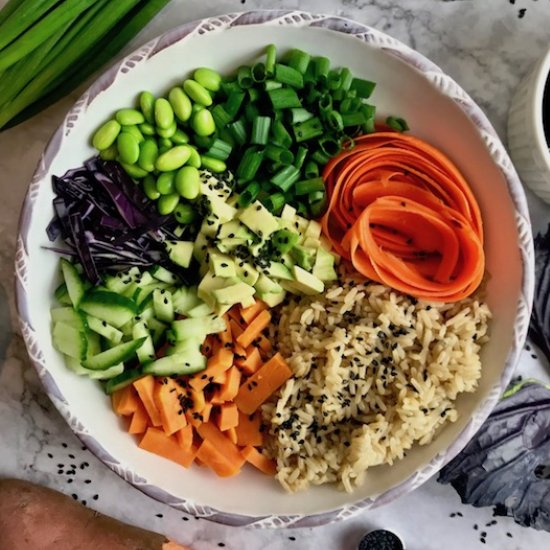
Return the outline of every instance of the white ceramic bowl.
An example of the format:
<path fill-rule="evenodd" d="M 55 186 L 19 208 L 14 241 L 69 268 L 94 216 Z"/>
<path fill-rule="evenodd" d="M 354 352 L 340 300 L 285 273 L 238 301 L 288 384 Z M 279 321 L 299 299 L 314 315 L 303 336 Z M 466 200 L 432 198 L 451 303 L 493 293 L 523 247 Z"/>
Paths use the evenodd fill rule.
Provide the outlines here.
<path fill-rule="evenodd" d="M 545 86 L 550 76 L 550 49 L 535 64 L 516 90 L 509 110 L 507 139 L 509 151 L 516 168 L 524 184 L 546 202 L 550 204 L 550 156 L 549 145 L 546 139 L 543 126 L 543 101 Z"/>
<path fill-rule="evenodd" d="M 77 102 L 47 147 L 33 179 L 23 209 L 17 249 L 16 276 L 18 311 L 28 351 L 50 397 L 77 435 L 106 465 L 152 497 L 193 514 L 233 525 L 280 526 L 312 526 L 348 517 L 359 511 L 383 504 L 414 489 L 434 474 L 463 448 L 491 411 L 511 377 L 527 331 L 533 285 L 533 257 L 530 224 L 523 190 L 504 148 L 487 119 L 466 93 L 434 64 L 395 39 L 361 24 L 340 18 L 296 12 L 263 11 L 222 16 L 188 24 L 175 29 L 150 42 L 105 72 Z M 459 421 L 444 428 L 430 445 L 415 448 L 394 465 L 370 469 L 365 484 L 350 495 L 327 486 L 288 496 L 274 480 L 247 468 L 238 477 L 222 480 L 201 468 L 186 469 L 140 449 L 119 423 L 99 385 L 68 372 L 51 343 L 49 310 L 55 285 L 58 257 L 42 247 L 47 243 L 45 228 L 52 215 L 51 176 L 78 165 L 93 153 L 88 141 L 93 130 L 119 106 L 129 105 L 144 87 L 161 94 L 195 67 L 205 65 L 227 73 L 257 54 L 271 41 L 281 49 L 296 47 L 330 57 L 334 64 L 348 66 L 355 74 L 378 81 L 373 99 L 382 118 L 391 113 L 406 117 L 414 134 L 442 149 L 458 164 L 473 187 L 485 219 L 487 267 L 491 275 L 488 287 L 488 301 L 495 317 L 491 324 L 492 341 L 482 350 L 483 371 L 478 390 L 458 399 Z"/>

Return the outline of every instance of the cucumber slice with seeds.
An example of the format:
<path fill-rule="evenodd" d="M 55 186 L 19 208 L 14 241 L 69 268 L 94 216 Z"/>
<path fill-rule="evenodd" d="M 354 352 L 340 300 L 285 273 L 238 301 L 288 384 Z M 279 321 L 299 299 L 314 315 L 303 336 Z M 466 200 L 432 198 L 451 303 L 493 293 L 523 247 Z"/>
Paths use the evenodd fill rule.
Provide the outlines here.
<path fill-rule="evenodd" d="M 91 357 L 82 362 L 82 366 L 85 368 L 95 370 L 104 370 L 117 364 L 126 361 L 132 357 L 144 342 L 146 338 L 140 338 L 138 339 L 123 343 Z"/>
<path fill-rule="evenodd" d="M 66 286 L 68 294 L 74 307 L 77 308 L 85 293 L 85 287 L 83 281 L 78 272 L 75 266 L 65 259 L 61 257 L 60 263 L 61 269 Z"/>
<path fill-rule="evenodd" d="M 84 296 L 80 304 L 80 309 L 86 313 L 105 321 L 116 328 L 120 328 L 132 318 L 137 312 L 137 306 L 133 301 L 125 297 L 109 291 L 92 291 Z"/>

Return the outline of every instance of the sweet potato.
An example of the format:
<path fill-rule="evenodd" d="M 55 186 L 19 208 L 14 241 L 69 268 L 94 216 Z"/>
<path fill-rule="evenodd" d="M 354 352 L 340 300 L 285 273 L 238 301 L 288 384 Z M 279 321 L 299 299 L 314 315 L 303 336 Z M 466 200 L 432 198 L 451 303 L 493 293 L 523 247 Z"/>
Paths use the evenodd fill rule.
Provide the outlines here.
<path fill-rule="evenodd" d="M 131 526 L 101 514 L 78 503 L 61 493 L 23 481 L 11 479 L 0 480 L 0 547 L 11 550 L 96 550 L 100 549 L 117 550 L 190 550 L 168 540 L 162 535 Z"/>

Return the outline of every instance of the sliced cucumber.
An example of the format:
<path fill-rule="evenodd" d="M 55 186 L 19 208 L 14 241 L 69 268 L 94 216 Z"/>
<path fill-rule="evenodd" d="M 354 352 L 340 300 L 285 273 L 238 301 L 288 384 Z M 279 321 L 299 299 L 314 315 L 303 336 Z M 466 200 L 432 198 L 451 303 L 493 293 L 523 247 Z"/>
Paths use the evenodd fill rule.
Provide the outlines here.
<path fill-rule="evenodd" d="M 165 268 L 161 266 L 155 266 L 151 271 L 152 276 L 156 279 L 163 282 L 173 285 L 179 284 L 179 278 L 173 273 Z"/>
<path fill-rule="evenodd" d="M 144 364 L 155 359 L 155 351 L 151 335 L 144 321 L 138 321 L 133 328 L 133 339 L 145 338 L 144 343 L 137 349 L 137 356 L 140 363 Z"/>
<path fill-rule="evenodd" d="M 182 287 L 175 291 L 172 295 L 172 299 L 173 303 L 174 311 L 179 314 L 186 314 L 191 309 L 202 303 L 197 295 L 197 291 L 195 287 L 186 288 Z"/>
<path fill-rule="evenodd" d="M 172 328 L 176 341 L 179 341 L 191 338 L 197 338 L 202 341 L 209 334 L 213 334 L 221 332 L 226 329 L 226 323 L 224 319 L 215 315 L 211 315 L 203 318 L 190 318 L 174 321 L 172 324 Z"/>
<path fill-rule="evenodd" d="M 85 287 L 83 281 L 78 272 L 75 266 L 65 259 L 61 257 L 60 264 L 64 280 L 67 287 L 67 291 L 74 307 L 77 308 L 85 293 Z"/>
<path fill-rule="evenodd" d="M 64 282 L 58 286 L 54 292 L 55 297 L 61 305 L 72 306 L 72 302 L 68 293 L 66 284 Z"/>
<path fill-rule="evenodd" d="M 53 323 L 61 322 L 65 323 L 81 331 L 85 331 L 87 328 L 87 324 L 86 319 L 84 315 L 76 311 L 71 307 L 62 307 L 58 308 L 53 308 L 50 313 Z"/>
<path fill-rule="evenodd" d="M 147 326 L 152 334 L 153 341 L 155 345 L 159 343 L 163 337 L 165 332 L 166 332 L 167 328 L 166 324 L 163 323 L 155 318 L 151 318 L 146 321 Z"/>
<path fill-rule="evenodd" d="M 82 367 L 94 370 L 104 370 L 117 364 L 122 363 L 132 357 L 144 342 L 146 338 L 141 338 L 120 344 L 87 359 L 82 363 Z"/>
<path fill-rule="evenodd" d="M 203 317 L 212 314 L 212 310 L 207 304 L 203 303 L 202 303 L 187 311 L 187 316 L 190 317 L 194 318 L 198 317 Z"/>
<path fill-rule="evenodd" d="M 77 359 L 65 355 L 65 363 L 67 367 L 78 375 L 82 376 L 86 376 L 92 379 L 103 380 L 112 379 L 120 375 L 124 372 L 124 365 L 121 363 L 108 368 L 104 370 L 92 370 L 84 368 Z"/>
<path fill-rule="evenodd" d="M 111 394 L 127 386 L 140 378 L 144 375 L 140 367 L 137 369 L 129 369 L 114 377 L 107 381 L 105 385 L 105 391 L 107 394 Z"/>
<path fill-rule="evenodd" d="M 189 241 L 167 241 L 164 243 L 170 259 L 170 260 L 181 267 L 188 268 L 192 260 L 194 243 Z"/>
<path fill-rule="evenodd" d="M 156 289 L 153 293 L 153 305 L 156 317 L 161 321 L 166 322 L 172 322 L 174 319 L 174 311 L 172 299 L 172 295 L 169 291 L 165 290 L 160 290 Z"/>
<path fill-rule="evenodd" d="M 190 375 L 201 371 L 206 368 L 206 357 L 199 352 L 191 354 L 176 354 L 166 356 L 149 363 L 143 367 L 143 373 L 159 376 L 182 375 Z"/>
<path fill-rule="evenodd" d="M 88 340 L 84 331 L 82 331 L 64 322 L 58 322 L 54 324 L 52 332 L 52 339 L 55 349 L 62 353 L 78 360 L 86 359 L 88 347 Z"/>
<path fill-rule="evenodd" d="M 87 315 L 86 318 L 89 329 L 102 336 L 114 344 L 117 344 L 121 342 L 123 334 L 120 330 L 110 325 L 105 321 L 89 315 Z"/>
<path fill-rule="evenodd" d="M 125 297 L 109 291 L 92 291 L 84 296 L 80 304 L 80 309 L 88 314 L 103 320 L 117 328 L 121 327 L 131 319 L 137 312 L 137 306 L 133 301 Z"/>

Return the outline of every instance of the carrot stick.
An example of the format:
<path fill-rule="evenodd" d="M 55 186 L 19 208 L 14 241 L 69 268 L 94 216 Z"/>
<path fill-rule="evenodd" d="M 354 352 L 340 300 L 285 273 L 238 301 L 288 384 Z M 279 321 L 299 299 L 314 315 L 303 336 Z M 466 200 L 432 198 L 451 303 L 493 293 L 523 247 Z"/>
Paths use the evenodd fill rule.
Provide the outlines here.
<path fill-rule="evenodd" d="M 133 382 L 133 386 L 137 392 L 148 414 L 153 426 L 162 426 L 162 420 L 154 399 L 154 390 L 156 382 L 153 376 L 148 375 Z"/>
<path fill-rule="evenodd" d="M 236 338 L 237 341 L 242 347 L 247 348 L 254 340 L 260 336 L 262 331 L 268 326 L 271 320 L 271 315 L 267 310 L 261 311 L 245 329 L 243 333 Z"/>
<path fill-rule="evenodd" d="M 184 451 L 179 445 L 175 437 L 166 435 L 164 431 L 153 427 L 149 427 L 142 438 L 139 445 L 141 448 L 175 462 L 187 468 L 191 465 L 197 452 L 193 448 L 189 451 Z"/>
<path fill-rule="evenodd" d="M 248 462 L 264 473 L 268 475 L 275 475 L 277 471 L 275 463 L 264 455 L 254 447 L 250 446 L 246 446 L 241 452 L 247 462 Z"/>

